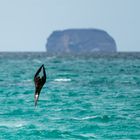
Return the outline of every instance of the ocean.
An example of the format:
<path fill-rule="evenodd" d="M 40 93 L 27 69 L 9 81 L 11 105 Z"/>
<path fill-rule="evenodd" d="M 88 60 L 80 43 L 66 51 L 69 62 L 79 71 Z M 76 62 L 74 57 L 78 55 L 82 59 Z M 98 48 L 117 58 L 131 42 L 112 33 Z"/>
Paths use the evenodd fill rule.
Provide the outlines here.
<path fill-rule="evenodd" d="M 96 54 L 81 56 L 49 56 L 45 53 L 0 53 L 0 140 L 63 140 L 134 140 L 140 140 L 140 53 L 127 53 L 105 54 Z M 37 69 L 44 63 L 47 75 L 47 80 L 41 92 L 37 107 L 34 106 L 34 93 L 35 89 L 33 79 Z"/>

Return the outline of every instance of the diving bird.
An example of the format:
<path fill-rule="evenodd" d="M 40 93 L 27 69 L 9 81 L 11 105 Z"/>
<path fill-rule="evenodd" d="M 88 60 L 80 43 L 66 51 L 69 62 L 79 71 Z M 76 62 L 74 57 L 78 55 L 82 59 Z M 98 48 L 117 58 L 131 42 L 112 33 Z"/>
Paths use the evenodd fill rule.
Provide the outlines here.
<path fill-rule="evenodd" d="M 44 64 L 37 70 L 37 71 L 34 77 L 35 91 L 34 97 L 35 107 L 37 105 L 37 101 L 38 101 L 41 90 L 46 81 L 46 74 Z M 42 68 L 43 70 L 43 75 L 44 76 L 40 77 L 39 73 L 40 75 Z"/>

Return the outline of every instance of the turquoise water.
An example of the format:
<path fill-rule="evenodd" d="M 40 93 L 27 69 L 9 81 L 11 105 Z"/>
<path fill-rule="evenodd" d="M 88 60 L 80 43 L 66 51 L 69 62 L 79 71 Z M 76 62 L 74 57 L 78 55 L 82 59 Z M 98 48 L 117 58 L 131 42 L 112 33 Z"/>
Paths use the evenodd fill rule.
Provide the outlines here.
<path fill-rule="evenodd" d="M 0 140 L 39 140 L 46 139 L 79 140 L 97 139 L 98 140 L 116 140 L 123 139 L 127 140 L 136 139 L 140 139 L 140 53 L 123 53 L 111 55 L 110 56 L 104 55 L 83 56 L 75 57 L 55 57 L 48 56 L 44 53 L 0 53 Z M 36 71 L 44 62 L 47 74 L 47 81 L 40 95 L 38 106 L 34 108 L 34 88 L 33 77 Z"/>

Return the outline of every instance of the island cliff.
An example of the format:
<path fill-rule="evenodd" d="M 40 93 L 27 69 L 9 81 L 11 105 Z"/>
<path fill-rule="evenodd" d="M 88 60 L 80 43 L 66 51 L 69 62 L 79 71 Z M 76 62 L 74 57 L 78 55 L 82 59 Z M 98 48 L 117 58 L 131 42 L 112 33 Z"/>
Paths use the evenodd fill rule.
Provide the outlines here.
<path fill-rule="evenodd" d="M 49 37 L 46 45 L 47 53 L 52 54 L 65 54 L 69 53 L 80 54 L 88 53 L 101 52 L 115 52 L 117 51 L 116 44 L 113 38 L 106 32 L 102 30 L 96 29 L 67 29 L 69 30 L 58 31 L 54 31 Z"/>

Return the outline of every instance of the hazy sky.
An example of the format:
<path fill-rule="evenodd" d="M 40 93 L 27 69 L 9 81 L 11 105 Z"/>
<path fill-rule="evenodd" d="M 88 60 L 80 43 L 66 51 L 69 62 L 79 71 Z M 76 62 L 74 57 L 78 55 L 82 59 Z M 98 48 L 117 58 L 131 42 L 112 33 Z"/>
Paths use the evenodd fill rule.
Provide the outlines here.
<path fill-rule="evenodd" d="M 45 47 L 46 41 L 49 35 L 55 30 L 61 30 L 69 28 L 95 28 L 102 29 L 108 32 L 115 40 L 117 44 L 118 51 L 140 51 L 140 0 L 0 0 L 0 51 L 45 51 Z"/>

